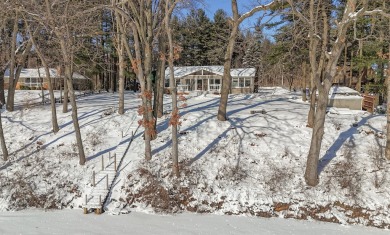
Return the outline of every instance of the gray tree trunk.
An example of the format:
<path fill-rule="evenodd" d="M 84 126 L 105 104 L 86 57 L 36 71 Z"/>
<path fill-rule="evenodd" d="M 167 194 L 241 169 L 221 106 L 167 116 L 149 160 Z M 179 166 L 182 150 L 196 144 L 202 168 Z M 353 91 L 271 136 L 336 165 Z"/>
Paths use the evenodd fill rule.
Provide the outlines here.
<path fill-rule="evenodd" d="M 5 141 L 4 133 L 2 125 L 2 121 L 1 114 L 0 115 L 0 142 L 2 150 L 3 156 L 3 160 L 6 161 L 7 161 L 9 156 Z"/>
<path fill-rule="evenodd" d="M 0 107 L 2 107 L 5 103 L 5 94 L 4 90 L 5 92 L 4 85 L 4 78 L 5 68 L 3 71 L 3 68 L 0 72 Z"/>
<path fill-rule="evenodd" d="M 123 113 L 124 115 L 124 103 L 125 75 L 125 61 L 123 47 L 123 43 L 121 39 L 121 38 L 118 37 L 117 42 L 117 51 L 119 62 L 119 102 L 118 113 L 122 115 Z M 118 29 L 119 32 L 119 27 L 117 27 Z"/>
<path fill-rule="evenodd" d="M 166 60 L 164 55 L 158 62 L 157 76 L 156 87 L 157 91 L 157 95 L 155 105 L 156 118 L 161 118 L 163 115 L 163 102 L 165 83 L 165 72 Z M 159 46 L 160 52 L 165 54 L 166 50 L 166 45 L 161 36 L 159 39 Z"/>
<path fill-rule="evenodd" d="M 59 37 L 60 39 L 61 52 L 62 54 L 63 60 L 65 64 L 65 79 L 64 84 L 67 84 L 67 91 L 64 92 L 64 97 L 68 98 L 68 94 L 69 92 L 70 103 L 71 101 L 72 113 L 72 119 L 75 131 L 76 137 L 76 141 L 78 149 L 79 155 L 79 163 L 80 165 L 84 165 L 86 161 L 81 134 L 78 118 L 77 109 L 76 99 L 75 94 L 73 88 L 73 71 L 72 66 L 73 62 L 72 59 L 72 55 L 68 54 L 70 53 L 67 48 L 66 45 L 68 45 L 63 37 Z M 56 34 L 59 35 L 61 34 Z"/>
<path fill-rule="evenodd" d="M 388 71 L 387 78 L 387 125 L 386 130 L 387 128 L 386 146 L 385 151 L 385 155 L 388 160 L 390 160 L 390 74 Z M 389 57 L 388 68 L 390 68 L 390 59 Z M 390 54 L 390 43 L 389 45 L 389 56 Z M 389 25 L 389 29 L 390 31 L 390 27 Z"/>
<path fill-rule="evenodd" d="M 168 40 L 169 50 L 169 54 L 168 61 L 170 73 L 170 86 L 172 101 L 172 106 L 171 121 L 170 123 L 172 127 L 172 159 L 173 163 L 172 168 L 173 174 L 177 177 L 179 177 L 178 153 L 178 133 L 179 113 L 177 105 L 177 91 L 176 84 L 174 76 L 174 51 L 172 35 L 170 24 L 169 4 L 167 0 L 165 7 L 165 28 Z"/>
<path fill-rule="evenodd" d="M 61 112 L 66 113 L 68 112 L 68 105 L 69 95 L 69 91 L 66 75 L 65 75 L 63 79 L 63 111 Z M 66 71 L 66 68 L 65 69 Z"/>
<path fill-rule="evenodd" d="M 80 165 L 84 165 L 86 161 L 86 159 L 84 151 L 80 128 L 78 120 L 77 108 L 76 99 L 72 84 L 72 80 L 73 73 L 71 67 L 71 66 L 66 65 L 65 68 L 65 75 L 69 90 L 69 96 L 71 104 L 72 110 L 72 119 L 75 131 L 77 144 L 79 155 L 79 163 Z"/>
<path fill-rule="evenodd" d="M 306 102 L 307 101 L 306 90 L 306 83 L 307 77 L 306 79 L 307 73 L 307 69 L 306 71 L 307 67 L 305 61 L 302 65 L 302 101 Z"/>
<path fill-rule="evenodd" d="M 231 68 L 231 61 L 233 53 L 234 47 L 238 32 L 238 23 L 233 23 L 232 29 L 225 54 L 224 61 L 224 71 L 223 75 L 221 91 L 221 95 L 219 107 L 217 115 L 217 119 L 221 121 L 226 121 L 227 119 L 227 110 L 228 96 L 230 92 L 231 88 L 231 76 L 230 72 Z"/>
<path fill-rule="evenodd" d="M 307 160 L 305 175 L 305 180 L 308 185 L 314 186 L 318 184 L 318 163 L 321 147 L 322 140 L 324 132 L 324 127 L 326 112 L 328 101 L 328 95 L 330 87 L 328 80 L 327 82 L 328 84 L 320 88 L 319 89 L 319 95 L 317 103 L 317 108 L 314 117 L 314 124 L 313 128 L 310 148 Z"/>
<path fill-rule="evenodd" d="M 310 89 L 309 99 L 310 97 L 310 103 L 308 115 L 307 127 L 308 127 L 312 128 L 314 125 L 314 117 L 316 110 L 316 101 L 317 97 L 316 96 L 317 90 L 315 86 Z"/>
<path fill-rule="evenodd" d="M 41 58 L 42 63 L 45 69 L 46 77 L 48 80 L 49 94 L 50 98 L 51 114 L 53 132 L 56 133 L 59 131 L 59 126 L 57 121 L 56 106 L 55 98 L 53 88 L 52 82 L 51 80 L 49 68 L 46 62 L 46 61 Z"/>
<path fill-rule="evenodd" d="M 14 107 L 14 103 L 12 98 L 12 101 L 10 95 L 13 97 L 12 92 L 13 94 L 13 89 L 12 89 L 15 85 L 14 86 L 15 80 L 15 74 L 16 58 L 15 54 L 16 48 L 16 41 L 18 30 L 18 23 L 16 19 L 15 18 L 14 25 L 12 34 L 11 45 L 11 50 L 10 65 L 10 69 L 8 91 L 6 108 L 7 110 L 12 112 Z M 11 104 L 10 102 L 11 100 Z"/>

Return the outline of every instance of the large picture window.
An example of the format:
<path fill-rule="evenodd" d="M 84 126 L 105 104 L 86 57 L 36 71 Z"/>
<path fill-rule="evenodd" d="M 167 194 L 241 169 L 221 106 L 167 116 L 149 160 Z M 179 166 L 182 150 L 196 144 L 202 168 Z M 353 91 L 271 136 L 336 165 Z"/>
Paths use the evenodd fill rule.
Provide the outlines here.
<path fill-rule="evenodd" d="M 249 88 L 251 85 L 251 78 L 233 78 L 232 81 L 232 88 Z"/>
<path fill-rule="evenodd" d="M 39 78 L 25 78 L 25 80 L 24 85 L 30 87 L 39 87 L 40 85 L 40 83 Z"/>

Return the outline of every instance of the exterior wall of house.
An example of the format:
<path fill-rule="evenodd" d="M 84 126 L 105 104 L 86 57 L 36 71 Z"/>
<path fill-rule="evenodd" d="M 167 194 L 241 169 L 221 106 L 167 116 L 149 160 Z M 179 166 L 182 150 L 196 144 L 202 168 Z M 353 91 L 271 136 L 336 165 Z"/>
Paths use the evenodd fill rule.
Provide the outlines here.
<path fill-rule="evenodd" d="M 87 90 L 91 88 L 91 81 L 87 79 L 74 79 L 73 81 L 74 89 L 77 90 Z M 33 86 L 29 86 L 28 81 L 26 85 L 26 81 L 25 78 L 19 78 L 19 79 L 16 85 L 16 90 L 31 89 L 41 89 L 41 85 L 40 82 L 37 83 Z M 60 90 L 60 83 L 59 79 L 55 79 L 53 83 L 53 89 L 56 90 Z M 42 85 L 42 86 L 44 90 L 48 90 L 49 88 L 48 81 L 49 83 L 48 79 L 44 78 Z M 8 78 L 4 78 L 4 88 L 7 89 L 9 88 L 9 78 L 7 77 Z"/>
<path fill-rule="evenodd" d="M 348 96 L 343 97 L 341 96 L 337 96 L 329 99 L 328 106 L 330 107 L 343 108 L 347 108 L 353 110 L 361 110 L 362 108 L 362 104 L 363 98 L 359 96 L 348 97 Z"/>
<path fill-rule="evenodd" d="M 231 90 L 231 94 L 242 94 L 253 93 L 253 92 L 252 88 L 248 87 L 249 88 L 232 88 Z"/>

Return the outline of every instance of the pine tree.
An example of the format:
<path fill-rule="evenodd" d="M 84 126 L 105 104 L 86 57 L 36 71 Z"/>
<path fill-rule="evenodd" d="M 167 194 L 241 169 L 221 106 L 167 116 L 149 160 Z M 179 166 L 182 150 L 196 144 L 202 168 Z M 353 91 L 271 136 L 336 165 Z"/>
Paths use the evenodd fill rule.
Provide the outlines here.
<path fill-rule="evenodd" d="M 209 49 L 208 53 L 207 53 L 210 65 L 219 65 L 223 64 L 224 56 L 226 49 L 227 42 L 229 37 L 229 29 L 228 18 L 227 14 L 224 10 L 220 9 L 215 12 L 212 26 L 211 30 L 211 40 L 209 43 Z"/>

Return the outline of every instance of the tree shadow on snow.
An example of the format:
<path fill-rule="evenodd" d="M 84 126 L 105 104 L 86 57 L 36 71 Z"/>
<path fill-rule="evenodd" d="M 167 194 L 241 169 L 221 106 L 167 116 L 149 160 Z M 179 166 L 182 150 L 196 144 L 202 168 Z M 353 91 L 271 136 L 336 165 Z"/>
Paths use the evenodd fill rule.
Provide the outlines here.
<path fill-rule="evenodd" d="M 204 149 L 193 158 L 190 162 L 190 164 L 199 159 L 206 153 L 216 144 L 226 137 L 227 133 L 232 129 L 229 128 L 224 131 L 219 137 L 215 139 Z M 284 98 L 280 98 L 278 99 L 268 100 L 243 107 L 241 108 L 228 111 L 227 114 L 228 117 L 236 113 L 250 109 L 254 108 L 261 105 L 273 102 L 284 100 Z M 214 118 L 216 118 L 216 115 L 212 115 L 208 117 L 207 117 L 191 126 L 181 131 L 183 132 L 192 131 L 204 123 Z M 161 151 L 165 149 L 172 144 L 172 140 L 171 139 L 168 141 L 163 145 L 153 150 L 152 154 L 154 154 Z M 229 101 L 228 105 L 230 105 L 230 106 L 234 103 L 241 102 L 250 98 L 250 96 L 246 96 L 242 99 Z M 193 110 L 195 111 L 201 111 L 207 108 L 208 110 L 211 106 L 201 108 Z M 232 126 L 236 123 L 229 119 L 228 121 L 230 122 Z M 219 100 L 217 100 L 215 105 L 219 104 Z M 185 112 L 186 113 L 191 112 L 192 110 Z M 213 110 L 214 113 L 217 110 Z"/>
<path fill-rule="evenodd" d="M 371 115 L 367 117 L 363 117 L 358 123 L 357 127 L 354 127 L 352 125 L 349 129 L 344 131 L 340 133 L 338 137 L 333 144 L 329 148 L 324 156 L 319 160 L 318 169 L 318 174 L 320 175 L 326 167 L 333 159 L 337 157 L 337 153 L 348 140 L 350 147 L 355 147 L 355 140 L 353 135 L 357 132 L 357 128 L 362 126 L 367 125 L 368 120 L 378 116 L 380 115 Z M 377 132 L 381 132 L 372 126 L 368 126 L 372 129 Z"/>

